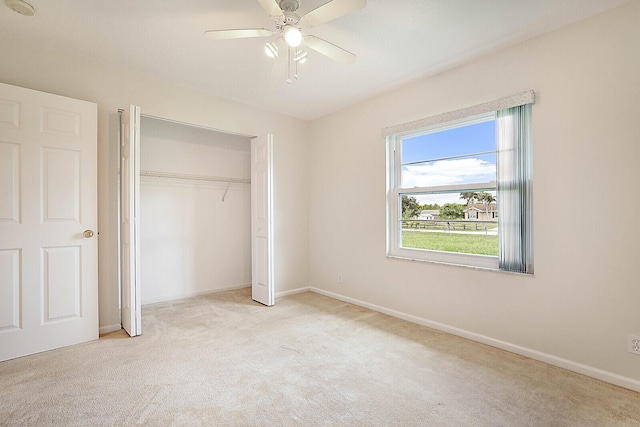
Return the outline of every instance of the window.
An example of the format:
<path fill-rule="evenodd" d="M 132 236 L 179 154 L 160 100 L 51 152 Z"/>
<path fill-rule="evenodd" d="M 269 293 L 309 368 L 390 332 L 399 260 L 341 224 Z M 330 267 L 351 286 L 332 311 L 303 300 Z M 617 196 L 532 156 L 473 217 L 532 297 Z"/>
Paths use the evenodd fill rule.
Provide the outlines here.
<path fill-rule="evenodd" d="M 387 255 L 395 257 L 441 262 L 529 273 L 533 272 L 531 210 L 532 173 L 529 128 L 533 92 L 527 92 L 517 96 L 391 128 L 384 129 L 388 147 Z"/>

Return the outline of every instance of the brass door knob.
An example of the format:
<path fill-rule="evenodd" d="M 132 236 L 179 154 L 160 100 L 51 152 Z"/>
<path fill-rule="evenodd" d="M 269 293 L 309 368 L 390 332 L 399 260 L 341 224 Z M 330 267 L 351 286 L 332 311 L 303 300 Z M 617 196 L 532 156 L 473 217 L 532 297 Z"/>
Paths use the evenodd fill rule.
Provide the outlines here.
<path fill-rule="evenodd" d="M 90 238 L 94 236 L 94 234 L 93 230 L 85 230 L 83 234 L 85 238 Z"/>

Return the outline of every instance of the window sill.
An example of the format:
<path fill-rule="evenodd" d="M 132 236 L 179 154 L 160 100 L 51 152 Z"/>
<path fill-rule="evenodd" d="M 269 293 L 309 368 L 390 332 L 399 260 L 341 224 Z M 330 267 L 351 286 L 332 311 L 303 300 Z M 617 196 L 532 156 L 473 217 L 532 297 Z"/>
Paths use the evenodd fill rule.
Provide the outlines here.
<path fill-rule="evenodd" d="M 474 267 L 497 270 L 499 268 L 497 256 L 477 255 L 473 254 L 449 252 L 432 250 L 420 250 L 405 248 L 394 248 L 389 250 L 388 255 L 394 257 L 419 261 L 433 262 Z"/>
<path fill-rule="evenodd" d="M 496 257 L 482 257 L 485 258 L 495 258 L 495 265 L 474 265 L 457 262 L 450 260 L 443 260 L 431 259 L 417 258 L 405 255 L 395 254 L 387 254 L 386 258 L 422 263 L 426 263 L 467 268 L 477 270 L 492 271 L 504 274 L 512 274 L 520 276 L 534 276 L 534 274 L 525 273 L 502 270 L 498 268 L 498 262 Z M 450 254 L 453 255 L 466 255 L 464 254 Z"/>

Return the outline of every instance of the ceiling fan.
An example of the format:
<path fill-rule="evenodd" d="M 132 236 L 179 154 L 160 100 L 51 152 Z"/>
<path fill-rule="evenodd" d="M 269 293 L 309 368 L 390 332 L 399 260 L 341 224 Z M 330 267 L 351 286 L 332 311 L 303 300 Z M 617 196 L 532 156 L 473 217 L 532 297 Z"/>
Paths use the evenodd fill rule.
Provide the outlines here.
<path fill-rule="evenodd" d="M 294 77 L 298 79 L 297 66 L 305 62 L 307 58 L 307 52 L 301 47 L 304 46 L 328 57 L 337 62 L 347 64 L 353 63 L 356 58 L 354 54 L 340 47 L 321 38 L 311 35 L 303 35 L 302 30 L 322 24 L 338 18 L 365 7 L 368 0 L 333 0 L 301 16 L 296 13 L 299 7 L 299 0 L 257 0 L 264 10 L 271 16 L 275 23 L 275 31 L 262 28 L 226 29 L 205 31 L 205 36 L 213 40 L 219 40 L 276 36 L 276 40 L 265 43 L 265 54 L 274 60 L 272 74 L 282 74 L 288 68 L 288 75 L 287 82 L 291 84 L 291 65 L 295 67 Z"/>

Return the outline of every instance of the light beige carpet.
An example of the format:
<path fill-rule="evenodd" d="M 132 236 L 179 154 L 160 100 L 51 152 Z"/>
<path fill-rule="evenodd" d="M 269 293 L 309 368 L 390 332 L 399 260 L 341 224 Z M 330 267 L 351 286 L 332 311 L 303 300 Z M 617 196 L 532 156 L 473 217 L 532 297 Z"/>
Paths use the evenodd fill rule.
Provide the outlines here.
<path fill-rule="evenodd" d="M 61 425 L 104 425 L 313 426 L 339 425 L 370 426 L 640 426 L 640 394 L 532 360 L 315 294 L 305 293 L 279 299 L 275 307 L 265 307 L 251 301 L 249 288 L 236 291 L 148 306 L 143 309 L 143 335 L 130 340 L 123 332 L 112 333 L 94 342 L 0 363 L 0 425 L 56 426 Z"/>

